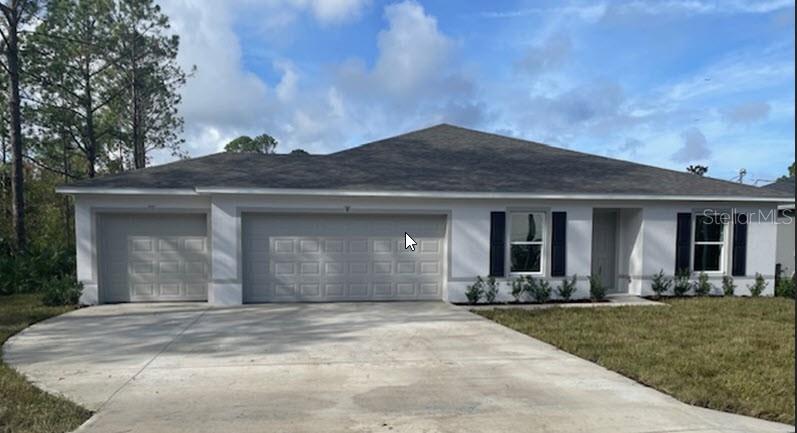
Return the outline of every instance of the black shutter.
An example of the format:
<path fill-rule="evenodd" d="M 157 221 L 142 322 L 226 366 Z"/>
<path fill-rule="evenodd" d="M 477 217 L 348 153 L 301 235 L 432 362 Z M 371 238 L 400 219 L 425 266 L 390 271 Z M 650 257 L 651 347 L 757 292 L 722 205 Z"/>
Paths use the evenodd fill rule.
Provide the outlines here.
<path fill-rule="evenodd" d="M 677 220 L 676 245 L 675 272 L 677 273 L 682 270 L 691 270 L 691 229 L 692 213 L 677 213 Z"/>
<path fill-rule="evenodd" d="M 734 219 L 733 228 L 732 264 L 732 276 L 746 276 L 746 256 L 747 234 L 747 215 L 743 214 L 736 214 Z"/>
<path fill-rule="evenodd" d="M 490 241 L 490 276 L 501 277 L 505 276 L 505 260 L 506 216 L 505 212 L 491 212 L 491 218 Z"/>
<path fill-rule="evenodd" d="M 566 276 L 566 227 L 567 225 L 566 212 L 552 212 L 552 229 L 551 252 L 551 276 L 556 277 Z"/>

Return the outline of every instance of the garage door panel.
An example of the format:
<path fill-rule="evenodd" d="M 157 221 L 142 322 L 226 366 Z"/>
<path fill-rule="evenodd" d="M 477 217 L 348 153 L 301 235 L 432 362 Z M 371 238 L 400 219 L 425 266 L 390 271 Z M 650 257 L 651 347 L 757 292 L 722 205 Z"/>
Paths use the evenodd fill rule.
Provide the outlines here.
<path fill-rule="evenodd" d="M 323 242 L 323 252 L 326 254 L 330 254 L 341 253 L 345 252 L 346 242 L 342 239 L 324 239 Z"/>
<path fill-rule="evenodd" d="M 101 214 L 98 219 L 99 244 L 100 248 L 99 259 L 101 300 L 106 302 L 206 300 L 209 275 L 209 252 L 206 233 L 206 216 L 201 214 Z"/>
<path fill-rule="evenodd" d="M 291 301 L 421 299 L 440 299 L 443 279 L 445 216 L 381 215 L 299 215 L 243 214 L 244 302 Z M 414 235 L 419 244 L 415 252 L 404 249 L 404 229 Z"/>
<path fill-rule="evenodd" d="M 129 245 L 129 250 L 131 253 L 140 252 L 154 252 L 154 242 L 152 238 L 148 237 L 130 237 L 128 245 Z"/>

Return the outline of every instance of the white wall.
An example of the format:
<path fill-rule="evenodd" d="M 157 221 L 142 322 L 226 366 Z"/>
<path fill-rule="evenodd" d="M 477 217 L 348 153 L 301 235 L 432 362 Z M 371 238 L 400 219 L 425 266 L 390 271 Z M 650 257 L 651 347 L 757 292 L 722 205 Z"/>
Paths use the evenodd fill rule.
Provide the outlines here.
<path fill-rule="evenodd" d="M 631 277 L 639 286 L 638 291 L 634 288 L 631 293 L 646 295 L 654 294 L 650 288 L 652 276 L 662 270 L 668 276 L 672 277 L 675 271 L 675 257 L 676 215 L 680 212 L 700 213 L 707 209 L 728 212 L 733 210 L 754 215 L 763 215 L 763 218 L 751 218 L 748 224 L 746 275 L 733 277 L 737 288 L 736 295 L 749 295 L 748 285 L 753 284 L 756 273 L 762 274 L 769 283 L 763 294 L 768 295 L 774 294 L 775 246 L 777 227 L 772 220 L 767 218 L 775 208 L 774 206 L 752 206 L 735 203 L 682 203 L 680 204 L 655 204 L 647 206 L 643 209 L 643 235 L 642 274 Z M 729 236 L 725 246 L 726 250 L 724 266 L 725 273 L 709 274 L 709 281 L 720 290 L 723 275 L 731 275 L 732 243 L 732 236 Z M 732 230 L 728 229 L 728 234 L 732 235 Z"/>
<path fill-rule="evenodd" d="M 777 237 L 777 243 L 776 262 L 781 264 L 785 275 L 791 275 L 795 270 L 795 223 L 794 210 L 792 209 L 788 215 L 778 218 Z"/>
<path fill-rule="evenodd" d="M 302 197 L 251 195 L 179 196 L 137 196 L 77 195 L 76 200 L 76 221 L 78 277 L 86 286 L 81 302 L 98 303 L 96 248 L 96 213 L 108 211 L 165 212 L 179 210 L 205 211 L 209 213 L 209 234 L 212 250 L 209 302 L 221 305 L 240 304 L 243 300 L 241 266 L 241 213 L 256 211 L 270 212 L 369 213 L 422 213 L 447 215 L 449 236 L 447 248 L 448 258 L 444 298 L 456 302 L 465 301 L 464 290 L 478 275 L 486 276 L 489 271 L 490 212 L 526 209 L 567 212 L 567 275 L 578 274 L 578 297 L 587 297 L 589 293 L 587 278 L 591 271 L 592 223 L 593 202 L 579 201 L 425 199 L 345 197 Z M 622 247 L 627 253 L 627 259 L 621 260 L 621 270 L 627 270 L 629 293 L 650 294 L 650 277 L 661 269 L 670 276 L 674 270 L 676 217 L 677 212 L 690 212 L 708 205 L 696 203 L 635 202 L 602 202 L 600 206 L 621 208 Z M 776 229 L 776 225 L 752 221 L 749 227 L 747 277 L 736 279 L 743 293 L 757 271 L 771 281 L 765 293 L 772 293 Z M 502 285 L 499 300 L 511 300 L 507 286 Z M 546 260 L 545 278 L 549 275 L 550 260 Z M 560 284 L 561 277 L 550 281 L 554 287 Z M 550 255 L 550 245 L 545 246 L 545 254 Z"/>
<path fill-rule="evenodd" d="M 98 283 L 97 259 L 96 255 L 97 231 L 97 213 L 110 212 L 140 212 L 144 213 L 185 211 L 198 212 L 210 212 L 210 197 L 196 196 L 144 196 L 122 195 L 115 196 L 105 195 L 75 195 L 76 258 L 77 266 L 77 279 L 85 286 L 80 300 L 82 304 L 95 304 L 100 301 Z"/>

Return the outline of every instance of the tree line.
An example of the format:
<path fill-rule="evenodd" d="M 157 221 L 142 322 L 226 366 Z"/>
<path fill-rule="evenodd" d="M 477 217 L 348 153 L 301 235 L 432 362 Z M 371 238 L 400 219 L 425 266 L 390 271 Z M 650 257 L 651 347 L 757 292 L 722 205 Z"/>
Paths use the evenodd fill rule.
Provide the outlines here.
<path fill-rule="evenodd" d="M 73 247 L 73 224 L 70 198 L 55 195 L 54 188 L 58 184 L 106 174 L 144 168 L 150 161 L 153 151 L 164 150 L 175 156 L 184 157 L 182 134 L 183 120 L 178 113 L 179 91 L 192 71 L 184 71 L 177 63 L 179 37 L 171 32 L 168 18 L 153 0 L 8 0 L 0 2 L 0 106 L 3 110 L 0 125 L 0 198 L 1 203 L 0 248 L 15 253 L 23 253 L 33 244 Z M 27 227 L 37 227 L 30 233 Z"/>

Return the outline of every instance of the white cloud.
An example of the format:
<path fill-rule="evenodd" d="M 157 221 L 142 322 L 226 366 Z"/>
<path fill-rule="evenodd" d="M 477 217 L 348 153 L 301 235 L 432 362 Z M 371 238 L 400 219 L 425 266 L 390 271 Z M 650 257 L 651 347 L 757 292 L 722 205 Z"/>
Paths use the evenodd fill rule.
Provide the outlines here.
<path fill-rule="evenodd" d="M 623 144 L 619 148 L 620 152 L 626 153 L 631 156 L 636 156 L 639 150 L 644 147 L 644 143 L 640 139 L 632 138 L 628 137 Z"/>
<path fill-rule="evenodd" d="M 267 26 L 272 27 L 289 25 L 295 21 L 297 14 L 304 13 L 309 13 L 320 23 L 326 25 L 341 24 L 358 18 L 370 4 L 371 0 L 233 0 L 226 3 L 233 7 L 243 6 L 265 22 Z"/>
<path fill-rule="evenodd" d="M 635 0 L 633 1 L 612 3 L 607 11 L 607 14 L 631 14 L 648 15 L 671 14 L 685 14 L 689 15 L 704 14 L 757 14 L 768 13 L 795 6 L 793 0 L 760 0 L 756 1 L 740 0 L 727 0 L 720 2 L 713 0 L 676 0 L 646 1 Z"/>
<path fill-rule="evenodd" d="M 374 84 L 396 95 L 417 91 L 431 83 L 437 76 L 438 72 L 446 65 L 452 46 L 452 41 L 440 32 L 435 18 L 425 13 L 423 7 L 412 1 L 401 2 L 385 7 L 385 16 L 388 22 L 388 28 L 379 32 L 378 41 L 379 54 L 374 69 L 371 74 Z"/>
<path fill-rule="evenodd" d="M 315 17 L 320 21 L 326 23 L 335 23 L 344 21 L 358 16 L 369 2 L 368 0 L 313 0 L 308 2 L 312 10 Z M 306 3 L 301 0 L 296 3 Z"/>
<path fill-rule="evenodd" d="M 297 91 L 298 74 L 297 73 L 295 67 L 292 62 L 285 60 L 275 62 L 275 68 L 282 72 L 282 78 L 275 88 L 278 99 L 282 102 L 288 102 L 293 100 Z"/>
<path fill-rule="evenodd" d="M 682 147 L 671 156 L 672 160 L 676 162 L 688 163 L 705 160 L 711 156 L 711 151 L 708 147 L 706 138 L 698 128 L 693 127 L 684 131 L 681 136 L 683 141 Z"/>
<path fill-rule="evenodd" d="M 500 11 L 489 11 L 478 14 L 485 18 L 496 18 L 500 19 L 525 17 L 535 15 L 564 15 L 581 19 L 588 22 L 593 22 L 597 21 L 603 17 L 608 6 L 604 3 L 600 2 L 590 5 L 567 5 L 558 7 L 546 8 L 531 8 Z"/>
<path fill-rule="evenodd" d="M 572 49 L 572 43 L 571 38 L 566 34 L 560 32 L 549 37 L 541 43 L 533 45 L 527 49 L 525 54 L 515 65 L 518 70 L 533 76 L 558 69 L 569 59 Z"/>
<path fill-rule="evenodd" d="M 763 101 L 754 101 L 735 105 L 723 111 L 723 116 L 726 121 L 731 124 L 745 124 L 754 123 L 765 119 L 769 116 L 771 109 L 770 103 Z"/>

